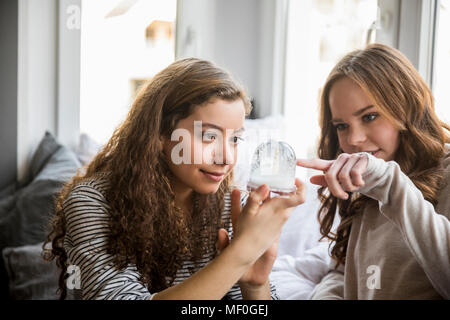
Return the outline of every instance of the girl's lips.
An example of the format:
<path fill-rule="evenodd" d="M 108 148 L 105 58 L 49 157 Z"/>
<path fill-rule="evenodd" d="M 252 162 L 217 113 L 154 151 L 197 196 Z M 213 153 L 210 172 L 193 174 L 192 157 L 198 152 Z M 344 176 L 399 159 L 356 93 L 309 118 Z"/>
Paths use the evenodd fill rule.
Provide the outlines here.
<path fill-rule="evenodd" d="M 379 149 L 375 151 L 366 151 L 376 157 L 379 153 L 381 150 L 382 149 Z"/>
<path fill-rule="evenodd" d="M 224 176 L 224 174 L 222 173 L 213 173 L 202 170 L 200 170 L 205 176 L 212 180 L 216 182 L 220 182 Z"/>

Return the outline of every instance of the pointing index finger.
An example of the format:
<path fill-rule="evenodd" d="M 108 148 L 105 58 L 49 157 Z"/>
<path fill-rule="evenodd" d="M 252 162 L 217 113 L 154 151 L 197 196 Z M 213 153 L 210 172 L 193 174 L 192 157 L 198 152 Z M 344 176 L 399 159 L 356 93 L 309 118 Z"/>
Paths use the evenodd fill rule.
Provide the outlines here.
<path fill-rule="evenodd" d="M 333 160 L 313 159 L 297 159 L 297 165 L 302 167 L 309 168 L 322 171 L 326 171 L 330 168 L 334 161 Z"/>

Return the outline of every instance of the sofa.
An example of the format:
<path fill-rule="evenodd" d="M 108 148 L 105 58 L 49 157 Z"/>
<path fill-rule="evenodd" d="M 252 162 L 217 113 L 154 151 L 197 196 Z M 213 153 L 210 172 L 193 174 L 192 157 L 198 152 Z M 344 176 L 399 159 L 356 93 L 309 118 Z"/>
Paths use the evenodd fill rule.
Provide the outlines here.
<path fill-rule="evenodd" d="M 21 181 L 8 186 L 0 191 L 0 246 L 1 254 L 0 273 L 1 295 L 3 299 L 39 299 L 46 300 L 59 298 L 56 292 L 59 272 L 55 264 L 44 261 L 42 257 L 42 245 L 46 236 L 48 222 L 54 211 L 54 198 L 65 182 L 69 181 L 83 165 L 76 153 L 65 146 L 60 144 L 51 133 L 46 132 L 32 158 L 27 176 Z"/>

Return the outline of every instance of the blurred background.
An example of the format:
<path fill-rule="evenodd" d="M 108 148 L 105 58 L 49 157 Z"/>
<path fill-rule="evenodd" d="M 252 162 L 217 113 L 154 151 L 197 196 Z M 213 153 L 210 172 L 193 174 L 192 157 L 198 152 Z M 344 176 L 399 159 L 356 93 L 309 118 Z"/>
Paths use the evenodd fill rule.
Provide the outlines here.
<path fill-rule="evenodd" d="M 80 134 L 84 134 L 100 145 L 106 143 L 115 128 L 125 117 L 140 85 L 176 59 L 193 56 L 210 60 L 227 69 L 246 86 L 254 104 L 253 120 L 268 124 L 267 128 L 293 146 L 297 157 L 314 157 L 319 128 L 317 117 L 319 91 L 333 65 L 347 52 L 373 42 L 382 42 L 397 48 L 407 55 L 432 88 L 435 95 L 437 112 L 444 119 L 450 122 L 450 94 L 447 88 L 450 76 L 450 0 L 81 0 L 3 0 L 0 4 L 0 91 L 0 188 L 26 175 L 32 156 L 46 130 L 53 133 L 60 142 L 75 150 L 80 145 Z"/>

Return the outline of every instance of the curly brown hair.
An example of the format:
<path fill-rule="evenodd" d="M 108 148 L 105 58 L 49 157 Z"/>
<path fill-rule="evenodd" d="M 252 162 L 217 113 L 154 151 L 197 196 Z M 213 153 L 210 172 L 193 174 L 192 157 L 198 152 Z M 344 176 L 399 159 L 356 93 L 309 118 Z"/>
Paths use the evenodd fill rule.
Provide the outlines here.
<path fill-rule="evenodd" d="M 114 265 L 121 270 L 129 264 L 135 264 L 143 282 L 153 291 L 159 291 L 169 287 L 182 263 L 188 257 L 196 261 L 205 250 L 204 245 L 194 234 L 198 234 L 197 228 L 206 224 L 209 228 L 210 238 L 216 240 L 218 227 L 221 227 L 220 214 L 224 206 L 224 198 L 232 178 L 231 173 L 221 184 L 217 193 L 209 195 L 194 194 L 195 214 L 187 215 L 175 204 L 175 197 L 171 184 L 171 174 L 160 141 L 161 136 L 169 138 L 179 121 L 189 116 L 196 107 L 217 98 L 229 101 L 242 100 L 248 116 L 251 105 L 243 87 L 234 80 L 229 73 L 208 61 L 192 58 L 188 58 L 174 62 L 156 75 L 139 92 L 125 120 L 115 131 L 106 145 L 86 168 L 63 187 L 56 200 L 56 212 L 49 225 L 49 232 L 43 247 L 45 259 L 54 260 L 61 269 L 59 288 L 62 300 L 66 297 L 67 257 L 64 247 L 64 240 L 66 232 L 66 221 L 64 211 L 64 203 L 75 186 L 87 179 L 94 177 L 100 173 L 106 173 L 109 184 L 113 186 L 106 191 L 105 197 L 110 209 L 110 230 L 108 252 L 114 256 Z"/>
<path fill-rule="evenodd" d="M 400 132 L 400 143 L 394 159 L 403 171 L 423 194 L 426 200 L 436 206 L 438 194 L 443 178 L 442 160 L 445 154 L 445 143 L 450 142 L 449 133 L 450 129 L 449 125 L 439 120 L 435 113 L 432 92 L 413 66 L 401 52 L 388 46 L 380 44 L 371 44 L 364 49 L 351 52 L 341 59 L 330 73 L 321 91 L 319 123 L 321 127 L 321 136 L 318 149 L 318 157 L 327 160 L 336 159 L 342 152 L 339 145 L 338 137 L 335 127 L 331 124 L 332 117 L 329 102 L 329 94 L 334 83 L 344 77 L 348 77 L 360 86 L 365 93 L 374 103 L 379 112 L 391 122 Z M 335 244 L 331 251 L 331 255 L 337 262 L 336 268 L 341 264 L 345 264 L 345 259 L 352 223 L 353 217 L 363 211 L 366 205 L 374 200 L 362 195 L 350 193 L 348 200 L 341 200 L 328 193 L 325 187 L 321 187 L 318 191 L 319 198 L 322 202 L 318 215 L 322 237 L 330 239 Z M 338 210 L 340 221 L 335 233 L 331 231 Z"/>

